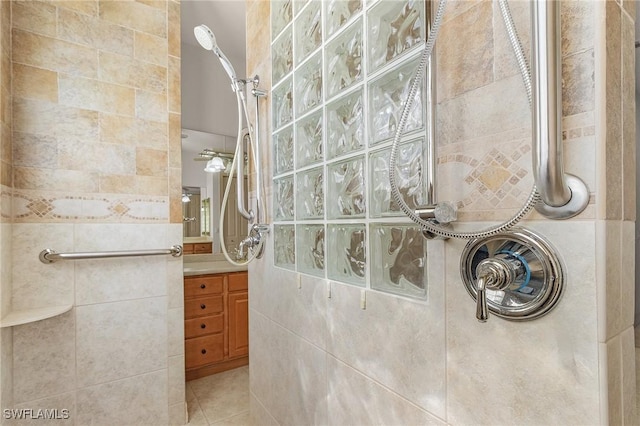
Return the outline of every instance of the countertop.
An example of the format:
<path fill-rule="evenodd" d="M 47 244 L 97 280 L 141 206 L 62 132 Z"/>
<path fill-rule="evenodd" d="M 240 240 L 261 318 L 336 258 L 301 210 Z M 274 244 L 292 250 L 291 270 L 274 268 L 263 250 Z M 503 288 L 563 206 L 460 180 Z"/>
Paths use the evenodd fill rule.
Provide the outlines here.
<path fill-rule="evenodd" d="M 184 257 L 183 268 L 183 276 L 190 276 L 210 274 L 247 271 L 247 266 L 235 266 L 225 260 L 223 256 L 219 255 L 189 255 Z"/>

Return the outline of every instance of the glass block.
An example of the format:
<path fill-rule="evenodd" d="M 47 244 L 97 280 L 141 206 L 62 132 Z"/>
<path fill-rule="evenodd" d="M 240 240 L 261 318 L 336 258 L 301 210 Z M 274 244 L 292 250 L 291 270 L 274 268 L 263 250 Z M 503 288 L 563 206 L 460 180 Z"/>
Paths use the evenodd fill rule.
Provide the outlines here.
<path fill-rule="evenodd" d="M 362 0 L 329 0 L 324 2 L 325 4 L 325 30 L 327 39 L 332 35 L 349 21 L 349 19 L 362 10 L 363 4 Z"/>
<path fill-rule="evenodd" d="M 401 116 L 404 105 L 407 100 L 412 78 L 418 64 L 419 57 L 399 67 L 395 67 L 388 72 L 369 84 L 369 126 L 370 131 L 369 138 L 372 144 L 378 143 L 394 136 Z M 423 83 L 421 83 L 416 93 L 405 127 L 404 134 L 422 128 L 423 124 Z"/>
<path fill-rule="evenodd" d="M 321 104 L 322 102 L 322 51 L 317 54 L 296 71 L 295 80 L 295 93 L 296 111 L 299 116 L 305 112 Z"/>
<path fill-rule="evenodd" d="M 272 40 L 276 38 L 292 19 L 292 7 L 291 0 L 272 0 L 271 3 L 271 30 Z"/>
<path fill-rule="evenodd" d="M 327 167 L 327 198 L 326 205 L 328 218 L 333 219 L 355 217 L 363 217 L 365 213 L 364 157 L 361 156 L 331 164 Z"/>
<path fill-rule="evenodd" d="M 273 135 L 275 171 L 276 175 L 293 170 L 294 164 L 294 149 L 293 126 L 290 126 Z"/>
<path fill-rule="evenodd" d="M 273 85 L 277 84 L 281 79 L 292 71 L 293 67 L 293 55 L 292 32 L 292 28 L 290 27 L 285 30 L 282 36 L 275 41 L 272 47 L 272 69 Z"/>
<path fill-rule="evenodd" d="M 322 161 L 323 157 L 323 120 L 322 111 L 320 110 L 295 123 L 297 134 L 295 144 L 297 153 L 296 162 L 298 168 L 302 167 Z"/>
<path fill-rule="evenodd" d="M 293 117 L 293 103 L 292 78 L 288 77 L 280 86 L 273 90 L 272 94 L 273 122 L 274 129 L 277 129 L 292 121 Z"/>
<path fill-rule="evenodd" d="M 323 168 L 321 167 L 298 173 L 296 183 L 297 186 L 296 191 L 297 195 L 296 200 L 296 215 L 297 219 L 322 219 L 324 215 L 324 194 L 323 185 L 324 177 Z"/>
<path fill-rule="evenodd" d="M 366 227 L 362 224 L 328 224 L 327 257 L 328 277 L 334 280 L 353 284 L 365 287 L 366 250 Z"/>
<path fill-rule="evenodd" d="M 295 229 L 294 225 L 274 225 L 274 261 L 275 265 L 290 269 L 295 270 Z"/>
<path fill-rule="evenodd" d="M 364 138 L 363 90 L 361 87 L 359 90 L 345 97 L 341 97 L 327 106 L 327 144 L 326 151 L 329 159 L 355 151 L 359 150 L 364 147 L 365 143 Z"/>
<path fill-rule="evenodd" d="M 294 39 L 295 47 L 295 57 L 296 65 L 302 62 L 314 51 L 322 44 L 321 4 L 321 0 L 312 0 L 310 4 L 301 11 L 300 15 L 296 17 L 295 26 L 295 35 Z"/>
<path fill-rule="evenodd" d="M 413 209 L 424 204 L 423 164 L 424 160 L 423 151 L 424 139 L 417 139 L 412 141 L 399 145 L 396 162 L 396 181 L 405 202 Z M 391 147 L 371 153 L 369 162 L 370 178 L 369 184 L 370 216 L 375 217 L 401 215 L 399 207 L 392 197 L 389 179 L 389 168 Z"/>
<path fill-rule="evenodd" d="M 386 224 L 371 224 L 370 233 L 370 280 L 372 288 L 386 292 L 423 299 L 427 297 L 425 272 L 426 258 L 426 241 L 423 237 L 420 228 L 414 225 Z"/>
<path fill-rule="evenodd" d="M 368 12 L 368 69 L 371 73 L 421 42 L 425 39 L 424 2 L 416 0 L 408 1 L 381 1 Z"/>
<path fill-rule="evenodd" d="M 304 7 L 309 1 L 310 0 L 293 0 L 293 10 L 294 16 L 297 16 Z"/>
<path fill-rule="evenodd" d="M 330 97 L 347 88 L 356 82 L 361 80 L 363 76 L 362 59 L 362 20 L 358 20 L 337 37 L 326 46 L 326 70 L 325 74 L 327 82 L 327 96 Z"/>
<path fill-rule="evenodd" d="M 324 277 L 325 259 L 325 232 L 324 225 L 298 225 L 296 230 L 297 244 L 296 242 L 298 271 L 318 276 Z"/>
<path fill-rule="evenodd" d="M 294 216 L 294 193 L 293 176 L 285 177 L 284 178 L 274 179 L 274 208 L 275 210 L 274 215 L 276 220 L 293 220 Z"/>

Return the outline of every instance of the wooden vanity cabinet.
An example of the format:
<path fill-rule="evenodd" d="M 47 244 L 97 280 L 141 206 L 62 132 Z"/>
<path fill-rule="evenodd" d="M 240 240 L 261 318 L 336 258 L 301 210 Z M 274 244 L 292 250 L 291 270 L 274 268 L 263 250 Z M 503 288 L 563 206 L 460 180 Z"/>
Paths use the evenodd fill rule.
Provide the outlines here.
<path fill-rule="evenodd" d="M 185 335 L 185 353 L 186 379 L 191 380 L 248 364 L 248 272 L 235 272 L 232 273 L 184 277 Z"/>
<path fill-rule="evenodd" d="M 183 254 L 203 254 L 212 253 L 212 243 L 211 242 L 207 243 L 183 243 Z"/>

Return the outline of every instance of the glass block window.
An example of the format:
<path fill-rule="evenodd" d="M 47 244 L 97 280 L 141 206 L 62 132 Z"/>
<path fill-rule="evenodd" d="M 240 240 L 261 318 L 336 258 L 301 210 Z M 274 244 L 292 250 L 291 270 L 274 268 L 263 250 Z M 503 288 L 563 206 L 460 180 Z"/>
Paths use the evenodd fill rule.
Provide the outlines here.
<path fill-rule="evenodd" d="M 426 240 L 422 238 L 420 229 L 402 215 L 391 196 L 389 180 L 390 147 L 425 40 L 425 2 L 414 0 L 292 0 L 272 2 L 271 22 L 273 162 L 274 249 L 276 266 L 348 284 L 418 299 L 427 298 Z M 412 208 L 423 204 L 425 191 L 424 177 L 425 155 L 425 91 L 419 87 L 399 149 L 397 167 L 398 184 L 405 200 Z"/>

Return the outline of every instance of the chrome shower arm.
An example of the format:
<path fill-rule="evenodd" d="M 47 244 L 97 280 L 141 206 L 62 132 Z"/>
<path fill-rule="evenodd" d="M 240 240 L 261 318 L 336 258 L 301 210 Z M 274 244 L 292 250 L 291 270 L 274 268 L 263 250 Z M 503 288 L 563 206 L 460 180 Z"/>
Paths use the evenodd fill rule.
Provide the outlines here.
<path fill-rule="evenodd" d="M 564 219 L 572 217 L 583 211 L 589 200 L 589 192 L 584 182 L 577 177 L 565 173 L 563 163 L 562 134 L 562 91 L 560 32 L 560 13 L 559 0 L 532 0 L 531 5 L 532 35 L 532 82 L 533 94 L 532 98 L 533 168 L 535 183 L 542 202 L 537 204 L 536 209 L 545 216 L 555 219 Z"/>

